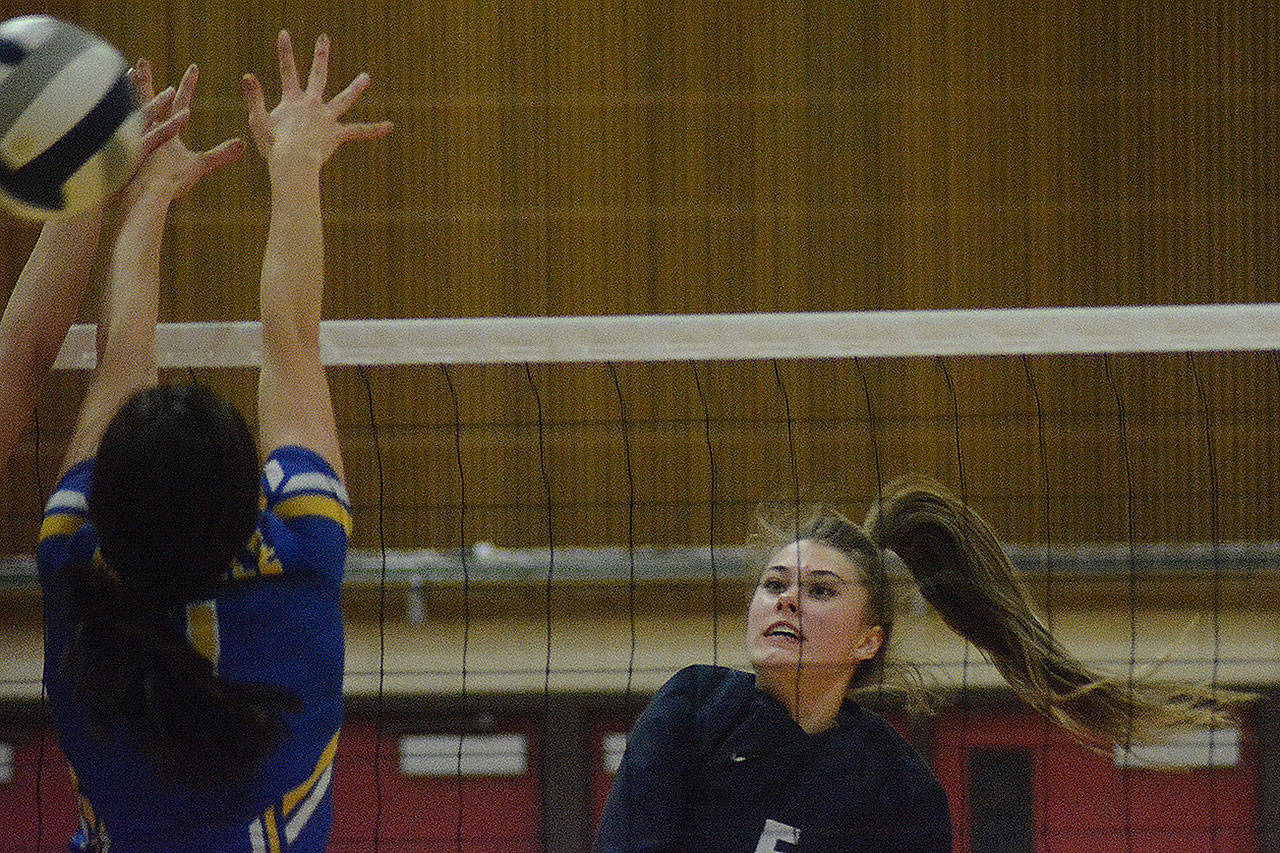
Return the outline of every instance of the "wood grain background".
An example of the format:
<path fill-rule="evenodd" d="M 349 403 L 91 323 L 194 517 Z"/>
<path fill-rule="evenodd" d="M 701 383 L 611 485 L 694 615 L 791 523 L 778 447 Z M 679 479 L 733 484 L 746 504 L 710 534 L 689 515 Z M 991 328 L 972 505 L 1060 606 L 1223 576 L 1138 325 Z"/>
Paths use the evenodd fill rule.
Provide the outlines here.
<path fill-rule="evenodd" d="M 328 318 L 506 316 L 1277 301 L 1277 97 L 1280 74 L 1277 21 L 1266 3 L 1034 2 L 582 2 L 245 2 L 241 1 L 0 3 L 7 15 L 50 9 L 106 35 L 131 56 L 149 56 L 162 83 L 199 61 L 202 78 L 187 139 L 200 147 L 246 131 L 236 80 L 251 69 L 275 92 L 274 33 L 287 25 L 305 60 L 319 31 L 334 37 L 333 88 L 365 69 L 376 81 L 352 117 L 393 119 L 391 138 L 342 150 L 327 171 Z M 466 500 L 466 540 L 545 547 L 550 533 L 558 545 L 695 544 L 718 541 L 740 543 L 757 502 L 800 488 L 844 498 L 860 517 L 880 478 L 920 469 L 965 492 L 1008 540 L 1062 542 L 1280 540 L 1280 454 L 1276 449 L 1280 365 L 1275 354 L 814 362 L 503 367 L 332 370 L 361 547 L 377 546 L 379 491 L 389 546 L 456 546 Z M 255 155 L 207 181 L 174 210 L 164 266 L 164 321 L 253 318 L 266 222 L 265 170 Z M 30 552 L 43 493 L 49 490 L 85 377 L 58 375 L 40 406 L 39 426 L 11 463 L 0 500 L 0 551 Z M 35 236 L 30 225 L 0 223 L 0 267 L 14 281 Z M 253 376 L 249 371 L 199 373 L 252 414 Z"/>

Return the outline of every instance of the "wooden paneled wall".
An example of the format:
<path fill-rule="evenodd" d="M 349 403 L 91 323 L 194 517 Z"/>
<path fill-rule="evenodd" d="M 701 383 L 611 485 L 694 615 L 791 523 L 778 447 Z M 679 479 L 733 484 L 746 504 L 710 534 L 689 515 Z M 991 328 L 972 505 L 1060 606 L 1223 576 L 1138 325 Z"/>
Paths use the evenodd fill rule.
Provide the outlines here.
<path fill-rule="evenodd" d="M 392 137 L 339 152 L 327 174 L 329 318 L 820 310 L 1275 301 L 1280 295 L 1276 98 L 1280 87 L 1280 28 L 1266 3 L 1048 2 L 659 2 L 385 0 L 379 3 L 81 2 L 56 8 L 153 63 L 166 83 L 194 60 L 203 71 L 188 140 L 202 146 L 245 131 L 236 80 L 251 69 L 274 91 L 273 33 L 289 26 L 305 59 L 318 31 L 334 36 L 334 87 L 366 68 L 376 81 L 352 117 L 394 119 Z M 718 541 L 740 542 L 755 503 L 803 487 L 846 497 L 860 516 L 880 478 L 920 469 L 967 493 L 1009 539 L 1077 541 L 1280 539 L 1279 369 L 1274 355 L 788 363 L 620 366 L 569 367 L 333 370 L 362 545 L 375 545 L 380 490 L 388 544 L 400 547 L 455 544 L 463 520 L 468 541 L 547 545 L 549 488 L 556 544 L 706 543 L 714 518 Z M 264 168 L 255 156 L 207 181 L 175 209 L 164 270 L 163 320 L 252 318 L 266 221 Z M 8 469 L 5 551 L 29 551 L 38 504 L 34 438 Z M 40 471 L 47 492 L 84 377 L 58 377 L 41 407 Z M 34 237 L 29 226 L 0 228 L 0 264 L 12 282 Z M 253 376 L 230 370 L 200 375 L 251 410 Z M 26 1 L 3 5 L 9 15 L 36 8 Z M 383 471 L 378 480 L 370 395 Z"/>

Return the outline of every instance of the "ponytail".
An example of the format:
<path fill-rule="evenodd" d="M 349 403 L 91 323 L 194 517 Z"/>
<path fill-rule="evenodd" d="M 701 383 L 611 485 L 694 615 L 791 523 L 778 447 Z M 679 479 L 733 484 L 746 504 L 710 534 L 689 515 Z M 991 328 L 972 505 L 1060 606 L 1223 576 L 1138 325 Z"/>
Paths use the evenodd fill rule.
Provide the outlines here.
<path fill-rule="evenodd" d="M 864 528 L 879 547 L 894 551 L 908 567 L 923 595 L 951 629 L 986 652 L 1001 675 L 1023 701 L 1089 745 L 1126 744 L 1158 735 L 1171 728 L 1206 727 L 1225 723 L 1224 706 L 1243 702 L 1241 694 L 1209 691 L 1187 684 L 1165 684 L 1143 679 L 1107 677 L 1093 671 L 1064 649 L 1035 614 L 1029 595 L 992 530 L 982 518 L 938 484 L 925 478 L 909 476 L 888 483 L 883 498 L 870 509 Z"/>
<path fill-rule="evenodd" d="M 284 734 L 283 711 L 297 711 L 301 705 L 291 693 L 262 685 L 238 684 L 219 677 L 209 660 L 197 652 L 175 626 L 171 615 L 182 603 L 170 607 L 129 592 L 102 563 L 75 571 L 71 617 L 78 626 L 63 663 L 77 687 L 77 696 L 89 706 L 91 731 L 101 741 L 109 740 L 117 726 L 123 723 L 163 777 L 197 788 L 205 789 L 249 778 Z"/>

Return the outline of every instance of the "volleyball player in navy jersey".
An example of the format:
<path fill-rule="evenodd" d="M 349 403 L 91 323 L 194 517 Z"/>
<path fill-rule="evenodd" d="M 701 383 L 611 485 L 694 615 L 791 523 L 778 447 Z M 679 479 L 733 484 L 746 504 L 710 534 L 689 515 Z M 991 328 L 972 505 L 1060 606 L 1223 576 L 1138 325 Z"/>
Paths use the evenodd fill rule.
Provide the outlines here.
<path fill-rule="evenodd" d="M 0 466 L 4 466 L 25 429 L 45 381 L 87 290 L 101 234 L 104 212 L 116 199 L 111 199 L 87 211 L 50 220 L 43 225 L 35 245 L 9 297 L 0 321 Z M 140 162 L 145 162 L 152 151 L 175 135 L 190 116 L 187 108 L 172 109 L 174 90 L 170 87 L 154 98 L 150 97 L 150 67 L 141 61 L 129 75 L 147 96 L 143 109 L 144 125 Z"/>
<path fill-rule="evenodd" d="M 243 78 L 250 131 L 270 175 L 271 215 L 260 280 L 264 359 L 259 378 L 259 442 L 268 459 L 259 471 L 258 450 L 239 412 L 201 386 L 157 386 L 154 348 L 160 245 L 170 204 L 208 172 L 239 156 L 238 139 L 197 155 L 175 140 L 157 149 L 130 187 L 110 269 L 103 350 L 68 448 L 65 473 L 47 506 L 38 551 L 46 601 L 46 682 L 61 744 L 71 764 L 81 808 L 81 849 L 128 851 L 323 851 L 331 824 L 331 772 L 341 723 L 343 658 L 340 588 L 351 521 L 334 416 L 318 341 L 324 266 L 320 198 L 320 168 L 344 141 L 382 137 L 391 125 L 340 123 L 370 80 L 363 73 L 328 103 L 324 99 L 329 53 L 328 37 L 318 39 L 306 87 L 299 83 L 289 36 L 282 31 L 277 44 L 282 87 L 281 102 L 268 114 L 257 79 Z M 185 105 L 196 79 L 190 70 L 174 104 Z"/>
<path fill-rule="evenodd" d="M 598 828 L 597 851 L 774 853 L 778 851 L 858 851 L 862 853 L 937 853 L 952 850 L 951 819 L 944 791 L 924 761 L 885 721 L 854 701 L 861 693 L 899 686 L 919 693 L 920 685 L 898 678 L 888 656 L 895 609 L 884 551 L 899 555 L 923 595 L 953 630 L 982 649 L 1021 699 L 1084 742 L 1098 748 L 1141 740 L 1168 727 L 1204 727 L 1225 722 L 1224 710 L 1248 697 L 1184 685 L 1103 676 L 1090 670 L 1060 645 L 1035 615 L 1030 599 L 995 535 L 978 515 L 936 483 L 910 476 L 890 484 L 862 526 L 822 507 L 764 524 L 762 537 L 768 554 L 748 609 L 746 635 L 753 674 L 710 665 L 684 668 L 660 689 L 633 729 Z"/>

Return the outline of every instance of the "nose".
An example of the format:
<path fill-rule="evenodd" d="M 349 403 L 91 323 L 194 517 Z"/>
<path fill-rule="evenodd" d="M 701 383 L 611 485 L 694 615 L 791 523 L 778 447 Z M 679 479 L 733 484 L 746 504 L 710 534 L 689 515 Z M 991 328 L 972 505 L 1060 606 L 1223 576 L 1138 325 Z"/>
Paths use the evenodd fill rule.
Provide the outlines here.
<path fill-rule="evenodd" d="M 797 612 L 797 597 L 794 585 L 789 587 L 776 598 L 775 609 L 778 612 L 789 612 L 793 613 Z"/>

